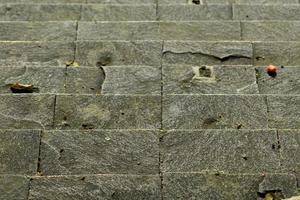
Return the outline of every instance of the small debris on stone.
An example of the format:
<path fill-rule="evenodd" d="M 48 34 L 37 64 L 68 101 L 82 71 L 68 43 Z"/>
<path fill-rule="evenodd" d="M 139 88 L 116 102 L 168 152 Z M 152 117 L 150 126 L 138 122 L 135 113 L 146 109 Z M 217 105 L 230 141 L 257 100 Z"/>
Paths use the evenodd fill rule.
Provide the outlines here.
<path fill-rule="evenodd" d="M 75 67 L 79 67 L 80 66 L 78 62 L 74 61 L 67 61 L 69 62 L 65 62 L 65 65 L 68 67 L 72 67 L 70 66 Z"/>
<path fill-rule="evenodd" d="M 36 88 L 31 84 L 23 84 L 16 82 L 18 83 L 10 84 L 10 88 L 13 93 L 30 93 L 37 92 L 38 90 L 38 88 Z"/>
<path fill-rule="evenodd" d="M 277 76 L 278 67 L 274 65 L 270 64 L 271 65 L 267 66 L 266 71 L 268 74 L 270 76 L 274 78 Z"/>

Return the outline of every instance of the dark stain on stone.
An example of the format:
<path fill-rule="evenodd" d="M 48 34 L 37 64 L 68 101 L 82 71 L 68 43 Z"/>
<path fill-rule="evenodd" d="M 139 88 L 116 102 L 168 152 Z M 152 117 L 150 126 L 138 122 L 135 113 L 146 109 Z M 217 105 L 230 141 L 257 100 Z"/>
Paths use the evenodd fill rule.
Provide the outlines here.
<path fill-rule="evenodd" d="M 206 67 L 207 66 L 203 66 L 199 68 L 199 73 L 200 77 L 206 77 L 210 78 L 212 76 L 212 72 L 211 69 Z"/>
<path fill-rule="evenodd" d="M 192 0 L 192 3 L 198 5 L 200 4 L 200 0 Z"/>
<path fill-rule="evenodd" d="M 64 149 L 62 149 L 61 148 L 60 153 L 63 153 L 64 151 Z"/>
<path fill-rule="evenodd" d="M 203 128 L 209 129 L 210 128 L 215 128 L 216 127 L 216 123 L 219 121 L 217 119 L 210 117 L 212 118 L 208 118 L 204 120 L 203 124 Z"/>
<path fill-rule="evenodd" d="M 105 66 L 109 65 L 112 61 L 112 57 L 111 53 L 103 53 L 105 54 L 101 55 L 96 63 L 96 66 L 99 67 Z"/>
<path fill-rule="evenodd" d="M 263 60 L 266 59 L 262 56 L 258 56 L 255 58 L 258 62 L 259 60 Z"/>
<path fill-rule="evenodd" d="M 237 125 L 237 129 L 241 129 L 243 125 L 242 124 L 238 124 L 240 125 Z"/>
<path fill-rule="evenodd" d="M 84 181 L 85 181 L 86 177 L 83 177 L 79 180 Z"/>
<path fill-rule="evenodd" d="M 95 127 L 93 124 L 85 123 L 83 125 L 82 123 L 82 128 L 85 129 L 94 129 Z"/>

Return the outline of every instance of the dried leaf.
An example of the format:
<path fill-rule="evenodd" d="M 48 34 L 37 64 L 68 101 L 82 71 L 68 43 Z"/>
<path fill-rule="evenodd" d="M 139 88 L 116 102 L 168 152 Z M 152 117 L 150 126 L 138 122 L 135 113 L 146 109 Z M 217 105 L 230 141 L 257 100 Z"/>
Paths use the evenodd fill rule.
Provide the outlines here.
<path fill-rule="evenodd" d="M 10 84 L 10 88 L 13 93 L 33 93 L 36 88 L 33 88 L 35 87 L 31 84 L 23 84 L 16 82 L 18 83 Z"/>

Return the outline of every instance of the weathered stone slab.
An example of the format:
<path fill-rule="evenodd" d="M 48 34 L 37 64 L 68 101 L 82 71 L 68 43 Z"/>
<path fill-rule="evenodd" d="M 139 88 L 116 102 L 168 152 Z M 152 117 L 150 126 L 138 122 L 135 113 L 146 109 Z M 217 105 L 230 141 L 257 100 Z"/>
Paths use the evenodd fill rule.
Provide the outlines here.
<path fill-rule="evenodd" d="M 159 24 L 156 22 L 79 22 L 78 35 L 78 40 L 160 40 L 159 29 Z"/>
<path fill-rule="evenodd" d="M 20 176 L 16 176 L 4 175 L 5 176 L 0 176 L 0 199 L 6 200 L 10 199 L 17 200 L 22 200 L 27 199 L 28 195 L 29 187 L 29 178 Z"/>
<path fill-rule="evenodd" d="M 281 163 L 284 170 L 287 170 L 291 172 L 296 172 L 299 176 L 300 172 L 300 130 L 280 130 L 278 131 L 279 135 L 279 139 L 281 147 L 281 153 L 282 161 Z"/>
<path fill-rule="evenodd" d="M 185 4 L 183 3 L 190 4 L 197 6 L 204 4 L 227 4 L 234 3 L 243 4 L 241 3 L 248 4 L 297 4 L 298 2 L 298 0 L 250 0 L 252 1 L 246 0 L 200 0 L 196 1 L 190 0 L 158 0 L 158 3 L 163 4 L 176 4 L 180 3 Z"/>
<path fill-rule="evenodd" d="M 37 166 L 39 150 L 40 136 L 40 131 L 36 130 L 0 130 L 0 142 L 1 146 L 0 151 L 0 174 L 24 174 L 31 175 L 36 174 L 37 170 Z M 1 184 L 1 177 L 0 182 Z M 0 190 L 1 192 L 1 185 Z"/>
<path fill-rule="evenodd" d="M 300 3 L 296 0 L 250 0 L 252 1 L 246 0 L 234 0 L 236 4 L 237 3 L 254 4 L 297 4 Z M 223 0 L 205 0 L 208 1 L 225 1 Z"/>
<path fill-rule="evenodd" d="M 258 88 L 256 81 L 255 69 L 251 66 L 210 66 L 202 65 L 198 66 L 190 65 L 163 65 L 163 70 L 164 94 L 255 94 L 259 93 Z"/>
<path fill-rule="evenodd" d="M 79 174 L 159 174 L 159 139 L 157 132 L 153 131 L 125 131 L 114 131 L 102 130 L 100 131 L 48 131 L 42 136 L 41 157 L 41 170 L 44 175 Z"/>
<path fill-rule="evenodd" d="M 268 106 L 269 110 L 268 115 L 269 115 L 268 119 L 270 128 L 289 129 L 299 129 L 300 127 L 300 96 L 268 96 L 267 98 L 268 102 Z"/>
<path fill-rule="evenodd" d="M 271 63 L 279 66 L 282 65 L 294 66 L 298 66 L 300 61 L 300 43 L 298 42 L 255 42 L 254 45 L 254 65 L 259 66 L 268 65 Z"/>
<path fill-rule="evenodd" d="M 165 173 L 163 183 L 164 183 L 163 194 L 165 200 L 182 199 L 216 199 L 221 200 L 236 199 L 251 200 L 256 199 L 260 199 L 258 196 L 260 182 L 264 182 L 264 177 L 260 175 L 236 175 L 218 174 L 220 173 L 212 174 L 190 173 Z M 281 181 L 280 188 L 281 191 L 289 191 L 288 187 L 292 184 L 286 181 L 292 180 L 285 178 L 290 175 L 282 175 L 283 181 Z M 280 177 L 281 175 L 274 175 Z M 273 174 L 269 175 L 273 177 Z"/>
<path fill-rule="evenodd" d="M 200 22 L 160 22 L 160 33 L 161 39 L 166 40 L 201 40 L 210 41 L 231 40 L 240 40 L 241 31 L 240 28 L 240 22 L 236 21 L 202 21 Z"/>
<path fill-rule="evenodd" d="M 243 96 L 235 95 L 165 95 L 163 101 L 163 128 L 166 129 L 240 129 L 260 129 L 267 128 L 267 107 L 263 97 L 256 95 L 241 95 Z"/>
<path fill-rule="evenodd" d="M 46 62 L 50 65 L 60 65 L 63 63 L 70 61 L 74 59 L 74 54 L 75 44 L 70 42 L 71 43 L 59 42 L 0 42 L 0 59 L 4 59 L 14 63 L 22 61 L 23 62 L 40 62 L 44 63 Z"/>
<path fill-rule="evenodd" d="M 252 44 L 247 42 L 197 42 L 169 41 L 164 42 L 163 55 L 163 64 L 176 64 L 199 65 L 251 65 L 252 61 L 253 53 Z"/>
<path fill-rule="evenodd" d="M 158 8 L 158 16 L 159 20 L 172 20 L 179 21 L 200 20 L 228 20 L 232 19 L 231 6 L 227 5 L 200 5 L 196 6 L 192 5 L 159 5 Z"/>
<path fill-rule="evenodd" d="M 156 200 L 160 198 L 160 181 L 159 176 L 138 176 L 116 175 L 97 175 L 93 176 L 74 176 L 46 177 L 34 178 L 31 183 L 31 188 L 29 196 L 29 200 L 48 199 L 64 200 L 69 199 L 83 200 L 90 199 L 88 200 L 111 199 L 134 200 L 146 199 L 149 200 Z"/>
<path fill-rule="evenodd" d="M 0 4 L 0 20 L 3 21 L 63 21 L 80 20 L 80 5 L 52 4 L 35 4 L 21 3 L 16 4 Z"/>
<path fill-rule="evenodd" d="M 235 4 L 237 5 L 233 5 L 233 18 L 236 20 L 300 20 L 300 6 L 298 5 L 276 5 L 272 4 L 264 5 L 257 5 L 239 4 Z"/>
<path fill-rule="evenodd" d="M 0 40 L 7 41 L 74 41 L 76 38 L 76 22 L 0 22 L 1 29 Z"/>
<path fill-rule="evenodd" d="M 150 66 L 107 66 L 102 68 L 105 70 L 106 77 L 102 86 L 102 94 L 140 94 L 161 95 L 161 71 L 158 67 Z"/>
<path fill-rule="evenodd" d="M 55 123 L 57 128 L 72 129 L 155 129 L 160 128 L 161 114 L 161 102 L 160 96 L 140 96 L 110 95 L 93 96 L 91 95 L 62 95 L 57 97 L 57 102 L 55 116 Z"/>
<path fill-rule="evenodd" d="M 280 170 L 280 158 L 277 143 L 276 131 L 268 131 L 260 130 L 256 131 L 248 130 L 204 130 L 190 131 L 186 130 L 184 131 L 169 131 L 162 137 L 161 150 L 162 170 L 165 172 L 189 172 L 212 171 L 221 171 L 227 173 L 260 173 L 267 172 L 274 173 Z"/>
<path fill-rule="evenodd" d="M 65 67 L 0 67 L 1 71 L 5 73 L 0 77 L 1 88 L 0 91 L 3 93 L 11 93 L 10 86 L 17 83 L 24 84 L 33 85 L 34 89 L 34 92 L 39 93 L 63 93 L 64 91 L 65 71 Z"/>
<path fill-rule="evenodd" d="M 257 77 L 259 89 L 261 94 L 300 94 L 300 86 L 299 88 L 300 82 L 299 78 L 300 74 L 300 68 L 296 66 L 297 67 L 284 67 L 286 66 L 278 68 L 277 77 L 270 77 L 266 71 L 266 67 L 258 67 L 256 68 L 257 72 Z"/>
<path fill-rule="evenodd" d="M 265 22 L 267 21 L 253 22 L 247 21 L 249 22 L 241 22 L 242 36 L 242 40 L 253 41 L 299 41 L 300 35 L 300 22 L 293 21 L 293 22 L 289 21 L 281 22 L 283 21 Z"/>
<path fill-rule="evenodd" d="M 36 129 L 47 128 L 52 127 L 53 121 L 54 99 L 54 95 L 39 95 L 41 94 L 33 95 L 13 95 L 10 94 L 6 95 L 0 95 L 0 129 Z"/>
<path fill-rule="evenodd" d="M 100 66 L 123 65 L 143 65 L 158 66 L 160 65 L 161 57 L 162 42 L 148 41 L 86 41 L 80 41 L 82 42 L 77 42 L 76 61 L 82 65 L 91 66 Z"/>
<path fill-rule="evenodd" d="M 86 21 L 155 21 L 156 19 L 156 5 L 148 5 L 150 4 L 144 5 L 133 4 L 129 5 L 109 5 L 97 4 L 95 5 L 86 5 L 82 6 L 82 13 L 81 20 Z"/>
<path fill-rule="evenodd" d="M 86 3 L 86 0 L 0 0 L 0 3 L 41 3 L 39 4 L 44 3 L 71 3 L 69 4 L 74 3 Z"/>

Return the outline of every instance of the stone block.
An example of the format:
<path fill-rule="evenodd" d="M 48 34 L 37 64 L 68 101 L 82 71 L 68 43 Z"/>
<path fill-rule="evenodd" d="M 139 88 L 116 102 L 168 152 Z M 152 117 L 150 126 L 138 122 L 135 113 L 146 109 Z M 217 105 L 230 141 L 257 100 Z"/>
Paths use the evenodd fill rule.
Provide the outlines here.
<path fill-rule="evenodd" d="M 80 65 L 93 66 L 100 66 L 123 65 L 142 65 L 159 66 L 161 61 L 161 56 L 162 42 L 154 41 L 82 41 L 77 43 L 76 60 Z"/>
<path fill-rule="evenodd" d="M 55 99 L 54 95 L 45 95 L 35 94 L 37 95 L 19 94 L 13 95 L 9 94 L 0 95 L 0 129 L 38 129 L 51 128 L 53 124 L 53 119 L 54 103 Z"/>
<path fill-rule="evenodd" d="M 48 199 L 64 200 L 69 199 L 83 200 L 90 199 L 88 200 L 109 199 L 136 200 L 144 199 L 151 200 L 156 200 L 160 198 L 160 181 L 159 176 L 144 176 L 110 175 L 96 175 L 92 176 L 75 176 L 41 177 L 34 178 L 31 183 L 31 188 L 29 196 L 29 200 Z"/>
<path fill-rule="evenodd" d="M 235 174 L 247 173 L 248 174 L 256 174 L 268 172 L 273 173 L 280 171 L 280 158 L 277 141 L 276 131 L 258 130 L 200 130 L 194 131 L 185 130 L 183 131 L 169 131 L 162 137 L 161 148 L 161 152 L 162 170 L 165 172 L 192 172 L 211 171 Z"/>
<path fill-rule="evenodd" d="M 252 65 L 253 49 L 251 43 L 245 42 L 211 42 L 171 41 L 165 41 L 163 49 L 163 64 L 175 64 L 198 65 Z"/>
<path fill-rule="evenodd" d="M 165 95 L 163 99 L 163 128 L 166 129 L 263 129 L 268 127 L 267 112 L 267 106 L 264 97 L 257 95 Z"/>
<path fill-rule="evenodd" d="M 27 199 L 28 195 L 29 187 L 29 178 L 21 176 L 17 176 L 5 175 L 4 176 L 0 176 L 0 199 L 7 200 L 22 200 Z"/>
<path fill-rule="evenodd" d="M 1 29 L 0 36 L 0 40 L 5 41 L 74 41 L 76 38 L 76 22 L 0 22 Z"/>
<path fill-rule="evenodd" d="M 163 65 L 163 69 L 164 85 L 164 94 L 258 94 L 258 86 L 256 82 L 256 77 L 254 68 L 251 66 L 212 66 L 202 65 L 198 66 L 188 65 Z"/>
<path fill-rule="evenodd" d="M 159 145 L 158 134 L 154 131 L 139 130 L 133 131 L 121 130 L 123 131 L 98 130 L 96 131 L 47 131 L 43 134 L 41 148 L 41 171 L 44 175 L 79 174 L 159 174 Z"/>
<path fill-rule="evenodd" d="M 38 158 L 39 154 L 40 135 L 40 131 L 36 130 L 0 130 L 0 142 L 1 146 L 0 150 L 0 174 L 18 174 L 33 175 L 37 173 Z M 5 180 L 0 178 L 0 183 Z M 1 183 L 0 185 L 0 192 L 1 190 Z"/>
<path fill-rule="evenodd" d="M 89 95 L 59 95 L 57 98 L 55 117 L 55 124 L 57 128 L 70 129 L 158 129 L 161 125 L 161 100 L 160 96 L 146 96 L 104 95 L 99 95 L 95 96 Z"/>

